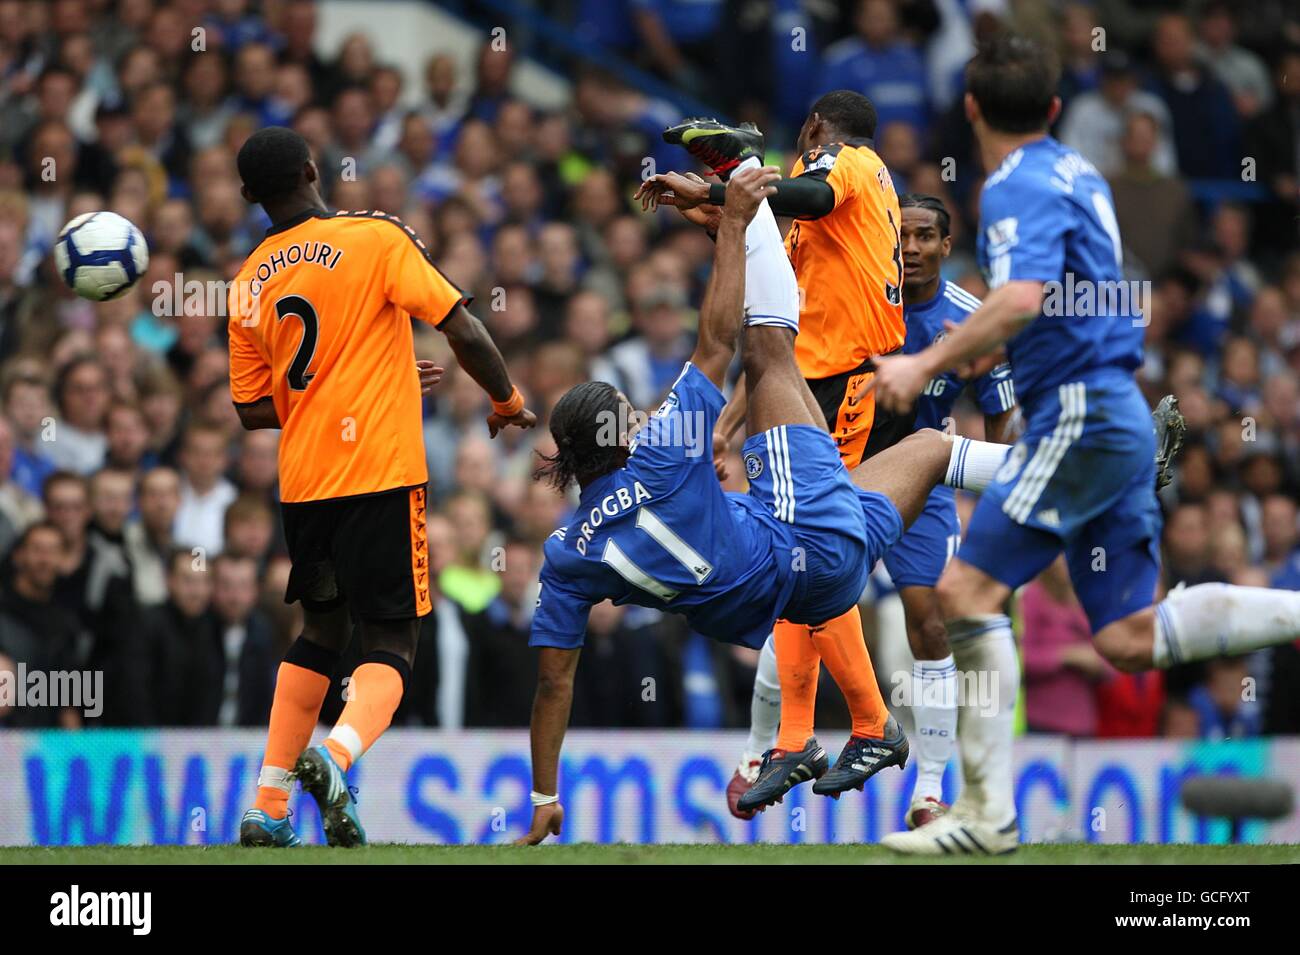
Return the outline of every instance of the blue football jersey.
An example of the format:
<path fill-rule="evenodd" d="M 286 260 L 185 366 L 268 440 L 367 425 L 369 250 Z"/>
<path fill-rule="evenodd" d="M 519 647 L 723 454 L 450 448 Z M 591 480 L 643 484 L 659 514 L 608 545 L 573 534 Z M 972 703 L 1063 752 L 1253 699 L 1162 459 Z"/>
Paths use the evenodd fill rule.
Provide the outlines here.
<path fill-rule="evenodd" d="M 1112 378 L 1119 369 L 1130 373 L 1142 363 L 1143 331 L 1139 318 L 1139 305 L 1123 282 L 1121 240 L 1109 186 L 1090 162 L 1049 136 L 1014 150 L 986 181 L 981 196 L 981 224 L 977 241 L 979 261 L 993 289 L 1015 279 L 1048 283 L 1043 313 L 1008 341 L 1007 352 L 1014 372 L 1016 394 L 1031 430 L 1035 427 L 1035 398 L 1065 383 Z"/>
<path fill-rule="evenodd" d="M 698 632 L 723 640 L 759 646 L 795 590 L 794 569 L 776 553 L 790 554 L 795 542 L 788 525 L 778 522 L 763 503 L 747 494 L 723 492 L 715 474 L 712 457 L 712 430 L 726 399 L 718 388 L 689 362 L 665 402 L 636 434 L 627 464 L 584 487 L 576 513 L 545 542 L 540 591 L 529 644 L 572 649 L 583 645 L 589 608 L 605 599 L 684 614 Z"/>
<path fill-rule="evenodd" d="M 945 322 L 960 323 L 981 304 L 978 298 L 942 278 L 936 295 L 923 303 L 905 304 L 904 315 L 906 326 L 905 353 L 913 354 L 921 352 L 946 334 Z M 916 429 L 929 428 L 945 431 L 956 401 L 969 382 L 949 370 L 930 380 L 917 400 Z M 1015 404 L 1014 386 L 1009 363 L 1003 363 L 971 382 L 976 405 L 985 415 L 994 415 L 1010 410 Z"/>

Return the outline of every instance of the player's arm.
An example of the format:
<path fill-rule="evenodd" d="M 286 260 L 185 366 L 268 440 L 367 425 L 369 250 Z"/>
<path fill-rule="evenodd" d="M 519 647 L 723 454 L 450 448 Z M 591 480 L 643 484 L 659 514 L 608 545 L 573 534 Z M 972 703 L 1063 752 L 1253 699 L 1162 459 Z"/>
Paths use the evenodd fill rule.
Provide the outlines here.
<path fill-rule="evenodd" d="M 867 388 L 875 387 L 878 399 L 887 410 L 907 409 L 928 380 L 939 372 L 960 366 L 994 351 L 1041 314 L 1046 284 L 1065 272 L 1065 236 L 1075 216 L 1068 197 L 1054 184 L 1030 179 L 1020 188 L 1009 188 L 1005 180 L 986 186 L 981 197 L 981 220 L 989 261 L 987 265 L 995 286 L 980 306 L 943 339 L 917 354 L 877 359 L 877 372 L 868 382 Z"/>
<path fill-rule="evenodd" d="M 536 417 L 525 408 L 523 398 L 511 382 L 505 363 L 485 327 L 464 307 L 470 301 L 436 267 L 423 243 L 413 231 L 395 219 L 376 221 L 377 235 L 384 244 L 385 290 L 386 297 L 413 317 L 431 324 L 445 334 L 458 362 L 491 398 L 494 410 L 487 420 L 492 437 L 507 424 L 528 428 L 536 424 Z"/>
<path fill-rule="evenodd" d="M 794 178 L 784 179 L 775 184 L 775 190 L 769 199 L 769 205 L 774 215 L 804 219 L 816 219 L 831 213 L 836 205 L 836 195 L 832 186 L 824 180 L 808 175 L 802 175 Z M 707 200 L 721 205 L 725 200 L 725 191 L 711 186 Z"/>
<path fill-rule="evenodd" d="M 643 183 L 637 194 L 644 208 L 661 205 L 673 206 L 683 211 L 726 206 L 727 186 L 720 183 L 708 183 L 698 178 L 674 172 L 652 176 Z M 836 203 L 836 192 L 825 180 L 805 175 L 792 179 L 784 179 L 774 182 L 768 203 L 775 215 L 805 219 L 819 218 L 834 210 Z M 708 224 L 688 216 L 692 220 L 708 228 Z"/>
<path fill-rule="evenodd" d="M 236 404 L 236 409 L 242 425 L 247 430 L 272 429 L 278 429 L 282 427 L 271 397 L 267 396 L 249 404 Z"/>
<path fill-rule="evenodd" d="M 731 397 L 720 414 L 714 428 L 713 442 L 714 464 L 719 480 L 724 482 L 728 476 L 725 467 L 725 458 L 730 448 L 730 444 L 736 432 L 745 421 L 748 402 L 746 377 L 742 370 L 735 383 Z"/>
<path fill-rule="evenodd" d="M 1012 280 L 995 289 L 986 296 L 981 306 L 945 337 L 917 354 L 875 358 L 877 371 L 867 382 L 862 395 L 874 389 L 878 401 L 889 410 L 904 410 L 910 407 L 927 382 L 941 372 L 964 365 L 997 349 L 1040 314 L 1044 293 L 1044 282 L 1029 280 Z"/>
<path fill-rule="evenodd" d="M 479 384 L 492 400 L 493 412 L 488 419 L 490 433 L 493 437 L 503 428 L 510 425 L 531 429 L 536 423 L 536 416 L 525 407 L 523 398 L 511 381 L 505 362 L 485 326 L 462 305 L 458 305 L 438 327 L 446 336 L 459 365 Z"/>
<path fill-rule="evenodd" d="M 538 678 L 530 724 L 534 811 L 530 830 L 517 844 L 538 844 L 549 834 L 558 834 L 564 812 L 558 801 L 558 762 L 570 714 L 575 673 L 593 599 L 583 591 L 581 582 L 558 571 L 548 555 L 540 572 L 540 590 L 531 626 L 530 645 L 538 648 Z M 546 548 L 557 547 L 553 537 Z"/>
<path fill-rule="evenodd" d="M 726 188 L 731 198 L 723 212 L 718 229 L 712 270 L 701 308 L 697 343 L 690 361 L 720 389 L 734 356 L 743 315 L 746 260 L 745 232 L 763 199 L 767 197 L 780 174 L 775 167 L 745 169 L 733 175 Z"/>
<path fill-rule="evenodd" d="M 255 342 L 249 327 L 244 324 L 245 316 L 234 309 L 235 297 L 232 289 L 231 319 L 228 324 L 229 380 L 232 400 L 242 425 L 247 430 L 278 429 L 282 426 L 272 400 L 272 367 Z"/>
<path fill-rule="evenodd" d="M 517 845 L 534 845 L 543 841 L 549 834 L 559 834 L 563 818 L 563 809 L 558 800 L 536 804 L 541 799 L 558 796 L 558 762 L 571 711 L 574 681 L 580 650 L 554 647 L 540 647 L 538 659 L 538 680 L 530 723 L 530 738 L 533 779 L 534 811 L 529 831 L 517 841 Z"/>

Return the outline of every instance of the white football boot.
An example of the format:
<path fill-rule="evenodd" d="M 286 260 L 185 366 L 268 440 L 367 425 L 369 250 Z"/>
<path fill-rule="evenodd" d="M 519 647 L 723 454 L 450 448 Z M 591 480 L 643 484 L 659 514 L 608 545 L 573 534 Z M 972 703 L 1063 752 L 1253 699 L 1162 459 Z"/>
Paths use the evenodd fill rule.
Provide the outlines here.
<path fill-rule="evenodd" d="M 881 845 L 900 854 L 933 856 L 956 855 L 1001 855 L 1014 852 L 1019 846 L 1019 830 L 1015 818 L 999 829 L 958 805 L 915 830 L 888 834 L 881 841 Z"/>

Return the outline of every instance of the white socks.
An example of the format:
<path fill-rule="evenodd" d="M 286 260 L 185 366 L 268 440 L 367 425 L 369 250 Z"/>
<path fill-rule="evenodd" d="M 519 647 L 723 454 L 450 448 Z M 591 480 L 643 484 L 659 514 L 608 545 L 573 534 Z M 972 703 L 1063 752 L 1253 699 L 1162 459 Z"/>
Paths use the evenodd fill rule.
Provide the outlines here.
<path fill-rule="evenodd" d="M 800 298 L 796 277 L 774 216 L 768 203 L 764 199 L 746 230 L 745 325 L 777 325 L 791 328 L 797 333 L 799 326 Z M 739 164 L 737 170 L 761 166 L 758 158 L 752 157 Z"/>
<path fill-rule="evenodd" d="M 752 694 L 750 731 L 745 754 L 757 756 L 775 746 L 780 720 L 780 704 L 781 698 L 778 671 L 773 637 L 769 635 L 761 651 Z"/>
<path fill-rule="evenodd" d="M 952 443 L 950 459 L 943 483 L 949 486 L 975 492 L 983 491 L 993 480 L 1012 448 L 1008 445 L 970 439 L 960 436 L 949 436 Z"/>
<path fill-rule="evenodd" d="M 1182 663 L 1223 655 L 1237 655 L 1300 638 L 1300 592 L 1209 583 L 1173 591 L 1155 607 L 1156 619 L 1152 654 L 1154 667 L 1163 669 Z"/>
<path fill-rule="evenodd" d="M 1020 672 L 1016 646 L 1009 618 L 1001 614 L 961 618 L 947 623 L 955 664 L 962 673 L 966 688 L 958 718 L 964 786 L 959 802 L 963 810 L 971 812 L 995 828 L 1003 827 L 1016 817 L 1013 775 L 1013 740 Z"/>
<path fill-rule="evenodd" d="M 953 656 L 949 655 L 941 660 L 918 660 L 913 664 L 912 715 L 915 725 L 912 750 L 916 753 L 918 770 L 912 801 L 916 802 L 928 798 L 941 800 L 943 775 L 951 756 L 957 731 L 957 672 Z"/>

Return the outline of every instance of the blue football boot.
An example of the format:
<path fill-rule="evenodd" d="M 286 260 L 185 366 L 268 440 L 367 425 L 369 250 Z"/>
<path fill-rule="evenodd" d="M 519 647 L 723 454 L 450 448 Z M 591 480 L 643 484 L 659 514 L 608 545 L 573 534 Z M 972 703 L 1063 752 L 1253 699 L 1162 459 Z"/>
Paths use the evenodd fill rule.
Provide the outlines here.
<path fill-rule="evenodd" d="M 350 847 L 366 845 L 366 836 L 355 807 L 355 798 L 348 788 L 345 775 L 324 744 L 305 750 L 294 765 L 293 773 L 301 783 L 304 791 L 311 795 L 318 805 L 327 842 L 329 846 Z"/>
<path fill-rule="evenodd" d="M 240 825 L 240 846 L 259 847 L 289 848 L 301 846 L 301 840 L 290 822 L 291 813 L 280 819 L 273 819 L 262 810 L 250 807 L 243 816 Z"/>

